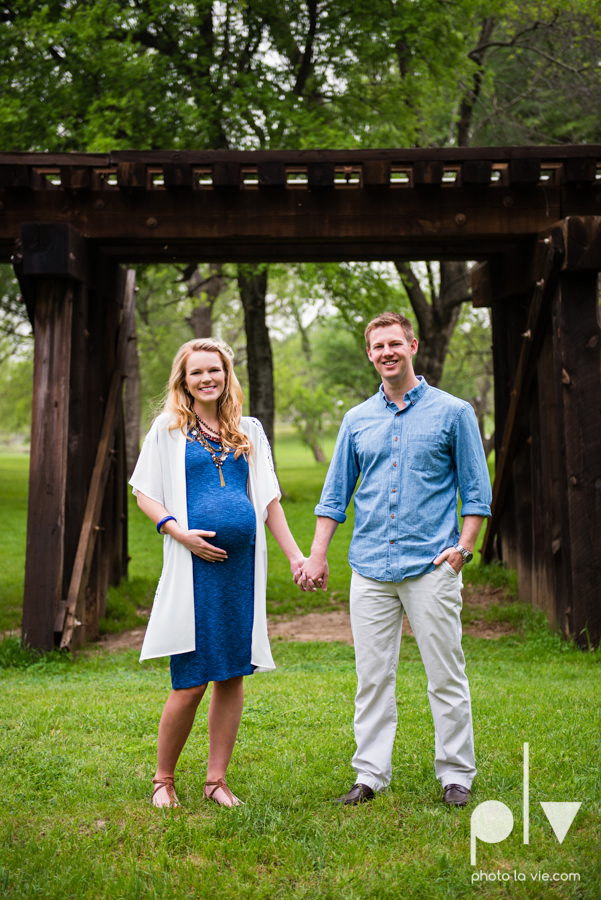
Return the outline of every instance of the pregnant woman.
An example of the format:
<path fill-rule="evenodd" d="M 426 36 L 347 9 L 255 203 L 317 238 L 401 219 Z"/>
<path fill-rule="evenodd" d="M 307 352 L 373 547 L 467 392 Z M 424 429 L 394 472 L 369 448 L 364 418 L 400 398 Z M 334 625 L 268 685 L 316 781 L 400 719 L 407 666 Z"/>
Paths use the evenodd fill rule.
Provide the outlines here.
<path fill-rule="evenodd" d="M 174 359 L 165 406 L 148 433 L 131 481 L 140 508 L 165 536 L 163 566 L 140 659 L 170 655 L 172 691 L 164 707 L 159 727 L 157 768 L 152 799 L 154 806 L 178 806 L 174 782 L 174 770 L 209 682 L 213 682 L 209 711 L 209 754 L 204 796 L 223 806 L 239 805 L 241 801 L 230 791 L 225 779 L 241 719 L 243 704 L 243 676 L 275 669 L 267 633 L 266 606 L 267 553 L 264 522 L 290 562 L 293 575 L 301 569 L 304 559 L 290 531 L 279 500 L 281 496 L 266 435 L 257 419 L 241 416 L 243 397 L 233 366 L 233 351 L 222 341 L 202 338 L 184 343 Z"/>

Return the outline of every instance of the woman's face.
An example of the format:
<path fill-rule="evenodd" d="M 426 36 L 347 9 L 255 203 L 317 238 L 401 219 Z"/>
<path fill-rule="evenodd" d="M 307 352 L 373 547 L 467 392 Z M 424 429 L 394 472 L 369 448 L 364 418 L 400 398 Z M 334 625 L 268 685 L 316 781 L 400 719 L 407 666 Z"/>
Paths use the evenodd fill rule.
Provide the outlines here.
<path fill-rule="evenodd" d="M 224 391 L 226 378 L 223 362 L 219 353 L 200 350 L 191 353 L 186 362 L 186 371 L 185 384 L 195 400 L 204 405 L 214 404 Z"/>

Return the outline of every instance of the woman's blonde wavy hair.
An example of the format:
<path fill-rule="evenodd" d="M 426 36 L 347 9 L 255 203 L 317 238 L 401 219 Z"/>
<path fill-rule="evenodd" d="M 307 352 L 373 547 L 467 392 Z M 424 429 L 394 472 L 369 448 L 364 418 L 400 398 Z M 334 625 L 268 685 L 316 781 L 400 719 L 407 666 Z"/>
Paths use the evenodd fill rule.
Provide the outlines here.
<path fill-rule="evenodd" d="M 180 347 L 174 359 L 162 412 L 170 413 L 171 419 L 168 430 L 179 428 L 189 440 L 188 429 L 196 424 L 195 416 L 192 408 L 194 402 L 185 385 L 187 361 L 192 352 L 201 351 L 218 353 L 222 361 L 225 373 L 225 386 L 223 392 L 217 401 L 217 412 L 221 437 L 223 445 L 235 451 L 234 455 L 236 459 L 242 454 L 247 457 L 252 453 L 253 447 L 249 437 L 239 428 L 243 402 L 243 394 L 233 366 L 234 354 L 231 348 L 223 341 L 213 338 L 192 339 Z"/>

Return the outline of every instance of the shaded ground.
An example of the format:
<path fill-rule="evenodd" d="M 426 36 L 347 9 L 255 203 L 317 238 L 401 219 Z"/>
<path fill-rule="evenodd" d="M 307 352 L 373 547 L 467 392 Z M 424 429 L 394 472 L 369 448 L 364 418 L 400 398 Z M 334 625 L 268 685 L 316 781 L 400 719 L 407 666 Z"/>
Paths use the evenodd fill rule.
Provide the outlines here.
<path fill-rule="evenodd" d="M 348 608 L 322 613 L 314 612 L 290 617 L 278 616 L 269 618 L 269 636 L 273 640 L 316 641 L 338 641 L 353 645 Z M 506 592 L 505 587 L 477 586 L 466 584 L 463 591 L 464 606 L 463 615 L 463 633 L 487 639 L 494 639 L 518 631 L 510 622 L 495 620 L 495 610 L 508 604 L 505 598 Z M 138 628 L 115 635 L 104 635 L 99 645 L 113 652 L 123 649 L 141 649 L 145 628 Z M 403 623 L 403 634 L 413 635 L 406 616 Z M 139 615 L 148 614 L 148 610 L 138 610 Z"/>

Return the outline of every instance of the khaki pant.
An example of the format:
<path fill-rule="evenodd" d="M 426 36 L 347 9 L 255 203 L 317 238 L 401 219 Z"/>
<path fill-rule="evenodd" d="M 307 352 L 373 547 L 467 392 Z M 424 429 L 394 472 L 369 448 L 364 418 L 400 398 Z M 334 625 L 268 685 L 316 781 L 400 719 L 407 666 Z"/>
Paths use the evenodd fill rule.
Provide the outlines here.
<path fill-rule="evenodd" d="M 428 692 L 435 730 L 435 774 L 443 786 L 453 783 L 469 788 L 476 773 L 470 696 L 461 641 L 461 593 L 462 579 L 446 561 L 426 575 L 396 583 L 375 581 L 353 571 L 350 598 L 350 611 L 355 650 L 358 681 L 354 723 L 357 748 L 352 761 L 357 781 L 377 791 L 389 786 L 392 774 L 392 751 L 397 727 L 396 674 L 400 647 L 403 612 L 407 613 L 428 677 Z"/>

